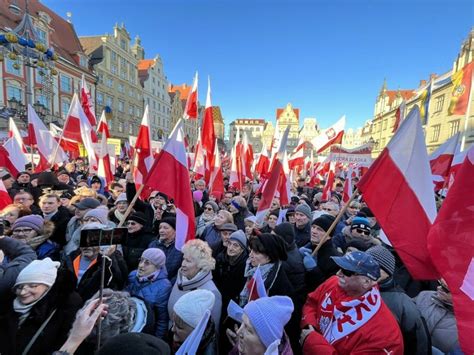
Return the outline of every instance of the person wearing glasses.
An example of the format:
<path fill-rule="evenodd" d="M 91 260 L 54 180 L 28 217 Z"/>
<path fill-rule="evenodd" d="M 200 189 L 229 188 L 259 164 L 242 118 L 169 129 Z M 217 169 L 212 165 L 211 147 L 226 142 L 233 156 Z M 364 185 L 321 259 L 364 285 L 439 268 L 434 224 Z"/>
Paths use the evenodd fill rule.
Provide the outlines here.
<path fill-rule="evenodd" d="M 371 230 L 372 228 L 370 222 L 367 218 L 363 217 L 355 217 L 350 225 L 343 228 L 339 234 L 337 231 L 333 240 L 334 246 L 342 252 L 346 252 L 347 247 L 352 241 L 356 241 L 365 246 L 365 250 L 373 246 L 377 245 L 381 245 L 381 241 L 371 235 Z"/>
<path fill-rule="evenodd" d="M 128 270 L 136 270 L 138 266 L 141 255 L 148 247 L 153 240 L 155 240 L 155 236 L 149 231 L 145 213 L 139 212 L 134 212 L 129 215 L 125 224 L 128 231 L 128 236 L 125 244 L 122 245 L 123 251 L 123 256 L 127 264 Z"/>
<path fill-rule="evenodd" d="M 403 353 L 403 338 L 397 322 L 389 309 L 383 301 L 377 286 L 377 281 L 380 277 L 380 266 L 371 255 L 363 252 L 354 252 L 343 256 L 332 258 L 340 269 L 337 274 L 326 281 L 313 292 L 309 294 L 303 310 L 303 316 L 301 322 L 302 331 L 300 341 L 304 354 L 328 353 L 335 354 L 347 354 L 351 353 L 364 354 L 372 353 L 398 355 Z"/>

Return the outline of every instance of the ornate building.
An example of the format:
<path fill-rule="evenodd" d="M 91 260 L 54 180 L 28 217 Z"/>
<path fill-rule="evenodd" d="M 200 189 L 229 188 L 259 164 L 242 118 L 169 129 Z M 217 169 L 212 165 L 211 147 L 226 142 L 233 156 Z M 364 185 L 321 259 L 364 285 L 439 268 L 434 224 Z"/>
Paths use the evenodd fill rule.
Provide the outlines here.
<path fill-rule="evenodd" d="M 318 136 L 320 130 L 316 118 L 305 118 L 303 121 L 303 125 L 299 132 L 299 139 L 303 139 L 305 141 L 309 142 L 314 138 Z"/>
<path fill-rule="evenodd" d="M 137 135 L 143 112 L 143 90 L 138 77 L 138 60 L 143 57 L 144 51 L 140 44 L 140 39 L 136 38 L 132 48 L 129 33 L 123 24 L 115 24 L 113 34 L 108 34 L 96 36 L 80 37 L 81 43 L 85 51 L 90 57 L 90 64 L 98 75 L 98 81 L 96 99 L 96 115 L 99 116 L 106 105 L 111 108 L 113 118 L 108 122 L 112 136 L 127 139 L 131 135 Z"/>
<path fill-rule="evenodd" d="M 288 125 L 290 129 L 288 138 L 287 151 L 291 152 L 298 144 L 299 134 L 299 109 L 292 107 L 291 103 L 288 103 L 285 108 L 281 108 L 277 109 L 276 114 L 276 118 L 278 122 L 278 129 L 282 135 Z"/>
<path fill-rule="evenodd" d="M 237 135 L 238 135 L 241 142 L 243 137 L 244 132 L 246 132 L 249 143 L 252 144 L 254 152 L 260 152 L 262 148 L 262 135 L 264 130 L 265 120 L 256 118 L 239 118 L 230 123 L 229 132 L 229 149 L 234 146 Z"/>
<path fill-rule="evenodd" d="M 364 128 L 360 127 L 355 129 L 351 128 L 350 128 L 345 131 L 341 145 L 346 148 L 355 148 L 362 145 L 368 141 L 364 141 L 364 139 L 362 135 L 363 129 Z"/>

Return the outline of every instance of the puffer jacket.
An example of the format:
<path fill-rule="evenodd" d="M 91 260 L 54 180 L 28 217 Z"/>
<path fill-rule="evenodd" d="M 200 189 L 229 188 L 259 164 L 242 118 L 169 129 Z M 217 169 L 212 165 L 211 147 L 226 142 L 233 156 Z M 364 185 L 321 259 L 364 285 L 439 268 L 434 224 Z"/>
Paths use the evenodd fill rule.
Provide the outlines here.
<path fill-rule="evenodd" d="M 141 281 L 137 275 L 137 269 L 131 272 L 128 278 L 128 285 L 126 289 L 132 296 L 141 298 L 151 306 L 154 312 L 156 325 L 155 326 L 155 334 L 157 337 L 164 338 L 167 332 L 169 318 L 168 313 L 167 306 L 172 287 L 165 268 L 163 268 L 159 273 L 155 280 L 151 280 Z"/>
<path fill-rule="evenodd" d="M 175 247 L 175 242 L 171 243 L 172 244 L 166 245 L 159 240 L 155 240 L 150 243 L 149 248 L 158 248 L 163 251 L 166 257 L 166 269 L 168 274 L 168 278 L 173 285 L 175 281 L 177 274 L 182 262 L 183 256 L 182 252 Z"/>

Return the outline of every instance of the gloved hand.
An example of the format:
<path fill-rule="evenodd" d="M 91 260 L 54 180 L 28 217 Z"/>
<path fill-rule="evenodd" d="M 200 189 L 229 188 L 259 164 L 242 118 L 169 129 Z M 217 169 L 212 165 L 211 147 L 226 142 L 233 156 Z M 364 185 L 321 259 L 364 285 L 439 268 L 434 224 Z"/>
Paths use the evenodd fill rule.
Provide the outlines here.
<path fill-rule="evenodd" d="M 314 269 L 316 266 L 317 268 L 317 261 L 316 257 L 312 256 L 311 252 L 306 252 L 304 253 L 303 262 L 304 266 L 307 271 Z"/>
<path fill-rule="evenodd" d="M 311 254 L 312 252 L 313 251 L 309 248 L 304 247 L 300 247 L 299 250 L 300 253 L 303 258 L 307 253 Z"/>

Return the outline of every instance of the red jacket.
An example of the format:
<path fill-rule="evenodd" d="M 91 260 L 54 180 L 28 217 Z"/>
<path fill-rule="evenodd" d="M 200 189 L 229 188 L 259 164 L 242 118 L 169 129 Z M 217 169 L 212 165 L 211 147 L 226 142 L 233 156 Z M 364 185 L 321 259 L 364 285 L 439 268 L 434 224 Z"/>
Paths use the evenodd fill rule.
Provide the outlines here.
<path fill-rule="evenodd" d="M 303 346 L 303 354 L 387 354 L 394 355 L 403 354 L 403 338 L 397 322 L 388 308 L 381 300 L 380 308 L 376 312 L 367 322 L 355 330 L 330 344 L 324 337 L 320 328 L 320 324 L 325 322 L 324 311 L 322 308 L 323 301 L 330 295 L 330 301 L 334 304 L 344 301 L 354 300 L 349 296 L 338 286 L 338 276 L 333 276 L 321 285 L 313 292 L 309 294 L 306 303 L 303 308 L 303 317 L 301 323 L 302 328 L 312 325 L 316 331 L 311 333 L 307 336 Z"/>

